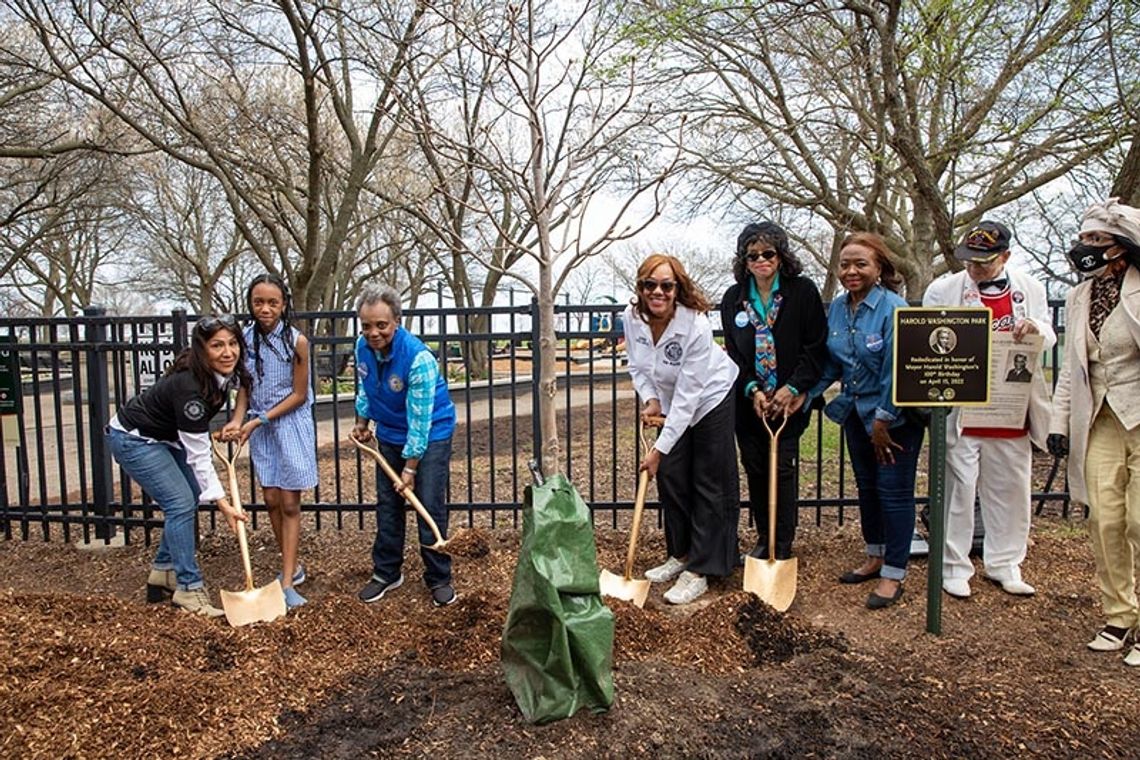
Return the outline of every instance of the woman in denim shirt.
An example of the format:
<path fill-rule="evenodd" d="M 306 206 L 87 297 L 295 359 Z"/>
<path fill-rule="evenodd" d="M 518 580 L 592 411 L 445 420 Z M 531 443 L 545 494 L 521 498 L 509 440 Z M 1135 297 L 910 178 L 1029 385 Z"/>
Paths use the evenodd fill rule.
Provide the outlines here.
<path fill-rule="evenodd" d="M 897 292 L 902 280 L 891 263 L 883 239 L 869 232 L 847 235 L 840 250 L 839 278 L 846 291 L 831 303 L 828 315 L 828 359 L 823 368 L 822 378 L 810 395 L 821 395 L 835 380 L 841 380 L 841 392 L 824 409 L 828 417 L 843 427 L 859 494 L 860 520 L 868 558 L 858 569 L 843 574 L 839 581 L 851 584 L 880 579 L 865 603 L 872 609 L 888 607 L 901 598 L 915 519 L 915 471 L 925 429 L 892 404 L 892 382 L 894 311 L 907 303 Z"/>

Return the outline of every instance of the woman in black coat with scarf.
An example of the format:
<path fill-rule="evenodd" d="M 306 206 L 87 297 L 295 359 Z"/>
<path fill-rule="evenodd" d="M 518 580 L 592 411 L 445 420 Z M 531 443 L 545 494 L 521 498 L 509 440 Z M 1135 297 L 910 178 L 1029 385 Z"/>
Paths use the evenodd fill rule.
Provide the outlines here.
<path fill-rule="evenodd" d="M 739 235 L 733 266 L 735 282 L 721 299 L 721 314 L 727 352 L 740 369 L 734 389 L 736 434 L 749 488 L 751 514 L 758 531 L 758 542 L 751 556 L 767 559 L 769 435 L 760 418 L 765 414 L 778 425 L 780 416 L 789 416 L 777 446 L 778 476 L 777 490 L 776 559 L 790 558 L 798 519 L 797 509 L 799 440 L 811 417 L 804 406 L 805 393 L 817 383 L 826 354 L 827 323 L 820 294 L 814 283 L 802 275 L 802 266 L 790 250 L 786 232 L 773 222 L 749 223 Z"/>

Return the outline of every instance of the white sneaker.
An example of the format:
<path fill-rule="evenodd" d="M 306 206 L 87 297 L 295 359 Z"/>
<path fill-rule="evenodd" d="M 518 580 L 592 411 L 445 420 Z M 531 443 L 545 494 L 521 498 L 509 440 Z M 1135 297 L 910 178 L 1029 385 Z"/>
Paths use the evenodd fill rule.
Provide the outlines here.
<path fill-rule="evenodd" d="M 684 571 L 680 575 L 675 585 L 663 595 L 667 602 L 678 605 L 690 603 L 706 593 L 708 586 L 706 578 L 697 574 Z"/>
<path fill-rule="evenodd" d="M 942 582 L 942 587 L 945 592 L 952 597 L 961 599 L 965 599 L 971 597 L 971 589 L 967 578 L 944 578 Z"/>
<path fill-rule="evenodd" d="M 687 563 L 679 559 L 673 557 L 669 557 L 666 562 L 645 572 L 645 578 L 650 581 L 655 583 L 659 583 L 671 581 L 679 575 L 685 570 Z"/>
<path fill-rule="evenodd" d="M 1140 667 L 1140 645 L 1134 645 L 1124 659 L 1124 664 L 1133 667 Z"/>
<path fill-rule="evenodd" d="M 913 534 L 910 546 L 910 557 L 925 557 L 929 555 L 929 545 L 926 539 L 919 533 L 916 530 Z"/>

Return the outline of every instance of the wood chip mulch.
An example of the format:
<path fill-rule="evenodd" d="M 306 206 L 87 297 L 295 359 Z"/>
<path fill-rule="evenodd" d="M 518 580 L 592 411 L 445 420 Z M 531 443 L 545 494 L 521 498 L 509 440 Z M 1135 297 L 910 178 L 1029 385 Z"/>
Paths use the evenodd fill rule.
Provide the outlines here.
<path fill-rule="evenodd" d="M 404 586 L 374 605 L 360 604 L 354 594 L 368 578 L 372 530 L 305 530 L 302 543 L 309 603 L 280 621 L 241 628 L 144 602 L 145 570 L 153 549 L 136 544 L 95 553 L 41 542 L 0 542 L 0 756 L 27 758 L 482 756 L 683 756 L 699 750 L 710 755 L 869 757 L 1128 757 L 1140 746 L 1140 711 L 1134 709 L 1140 674 L 1123 666 L 1118 655 L 1093 655 L 1082 646 L 1100 622 L 1084 524 L 1039 518 L 1024 575 L 1039 589 L 1032 599 L 1015 599 L 978 580 L 968 601 L 943 600 L 943 636 L 925 634 L 925 562 L 913 562 L 901 604 L 878 612 L 863 608 L 867 588 L 842 587 L 833 578 L 859 560 L 858 524 L 800 527 L 798 597 L 789 613 L 781 615 L 739 589 L 739 576 L 719 583 L 699 602 L 679 608 L 664 604 L 657 584 L 644 610 L 614 601 L 616 704 L 606 715 L 581 714 L 549 726 L 531 728 L 522 721 L 498 670 L 500 642 L 518 550 L 516 531 L 470 529 L 453 558 L 459 601 L 443 609 L 432 608 L 415 550 L 408 550 Z M 232 536 L 223 530 L 203 535 L 200 550 L 204 572 L 214 588 L 241 588 L 241 572 Z M 256 581 L 271 578 L 278 562 L 268 529 L 258 529 L 252 541 Z M 599 566 L 620 567 L 626 545 L 623 532 L 598 529 Z M 637 577 L 663 556 L 663 536 L 649 526 L 638 552 Z"/>

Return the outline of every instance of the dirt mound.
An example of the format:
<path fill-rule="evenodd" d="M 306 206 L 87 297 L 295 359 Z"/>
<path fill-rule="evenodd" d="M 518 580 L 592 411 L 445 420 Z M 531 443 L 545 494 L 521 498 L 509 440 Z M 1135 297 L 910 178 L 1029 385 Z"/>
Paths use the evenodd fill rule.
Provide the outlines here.
<path fill-rule="evenodd" d="M 491 551 L 489 534 L 481 528 L 465 528 L 454 532 L 447 542 L 447 553 L 453 556 L 470 559 L 477 559 L 487 556 Z"/>
<path fill-rule="evenodd" d="M 848 652 L 847 640 L 840 634 L 833 634 L 814 627 L 796 622 L 748 593 L 736 611 L 735 629 L 745 641 L 753 657 L 752 665 L 756 666 L 787 661 L 797 655 L 805 654 L 823 648 L 830 648 L 843 652 Z"/>
<path fill-rule="evenodd" d="M 846 652 L 847 646 L 843 637 L 828 633 L 776 611 L 747 592 L 738 591 L 723 595 L 688 617 L 676 618 L 654 609 L 639 609 L 627 602 L 606 599 L 615 616 L 615 662 L 657 659 L 692 668 L 711 674 L 722 674 L 782 661 L 826 647 Z"/>

